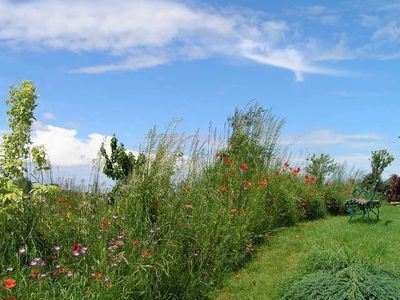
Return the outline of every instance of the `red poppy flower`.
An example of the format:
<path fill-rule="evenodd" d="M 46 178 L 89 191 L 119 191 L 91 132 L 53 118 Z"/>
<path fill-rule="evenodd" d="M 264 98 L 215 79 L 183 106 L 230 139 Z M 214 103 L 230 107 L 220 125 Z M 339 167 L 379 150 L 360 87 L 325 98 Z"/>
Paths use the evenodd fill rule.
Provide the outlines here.
<path fill-rule="evenodd" d="M 39 275 L 39 270 L 35 270 L 31 271 L 29 276 L 32 277 L 37 277 L 38 273 Z"/>
<path fill-rule="evenodd" d="M 96 278 L 98 279 L 102 278 L 102 274 L 95 272 L 94 271 L 91 275 Z"/>
<path fill-rule="evenodd" d="M 249 187 L 251 186 L 251 182 L 247 181 L 246 180 L 245 184 L 248 188 Z"/>
<path fill-rule="evenodd" d="M 150 252 L 146 251 L 143 251 L 141 254 L 142 257 L 147 258 L 151 257 L 152 256 Z"/>
<path fill-rule="evenodd" d="M 285 162 L 284 165 L 285 167 L 289 167 L 289 163 L 287 162 Z"/>
<path fill-rule="evenodd" d="M 248 169 L 248 168 L 247 164 L 243 164 L 241 167 L 241 168 L 243 171 L 247 171 Z"/>
<path fill-rule="evenodd" d="M 68 200 L 64 199 L 60 200 L 57 202 L 61 205 L 67 205 L 68 204 Z"/>
<path fill-rule="evenodd" d="M 265 179 L 266 181 L 270 181 L 271 179 L 271 177 L 270 176 L 266 176 Z"/>
<path fill-rule="evenodd" d="M 108 229 L 111 225 L 111 223 L 107 220 L 103 220 L 102 223 L 103 228 Z"/>
<path fill-rule="evenodd" d="M 235 171 L 231 171 L 230 174 L 232 175 L 236 175 L 238 173 Z"/>
<path fill-rule="evenodd" d="M 224 159 L 225 163 L 229 166 L 233 165 L 233 161 L 228 158 L 229 157 L 224 157 Z"/>
<path fill-rule="evenodd" d="M 266 186 L 266 182 L 262 181 L 257 183 L 259 184 L 258 185 L 261 187 L 265 187 Z"/>
<path fill-rule="evenodd" d="M 280 171 L 276 171 L 276 176 L 280 176 L 281 172 L 280 174 Z"/>
<path fill-rule="evenodd" d="M 113 284 L 112 286 L 112 283 L 108 282 L 107 284 L 106 282 L 106 287 L 108 288 L 112 288 Z"/>
<path fill-rule="evenodd" d="M 214 155 L 217 157 L 221 157 L 222 155 L 222 154 L 218 152 Z"/>
<path fill-rule="evenodd" d="M 227 190 L 227 186 L 226 185 L 222 185 L 221 187 L 220 185 L 220 189 L 222 192 L 226 192 Z"/>
<path fill-rule="evenodd" d="M 80 244 L 76 243 L 74 243 L 72 247 L 72 250 L 75 251 L 79 251 L 80 249 Z"/>
<path fill-rule="evenodd" d="M 14 279 L 6 279 L 4 280 L 5 288 L 9 289 L 14 288 L 16 284 L 16 280 Z"/>
<path fill-rule="evenodd" d="M 60 268 L 59 272 L 61 273 L 65 273 L 65 268 Z"/>

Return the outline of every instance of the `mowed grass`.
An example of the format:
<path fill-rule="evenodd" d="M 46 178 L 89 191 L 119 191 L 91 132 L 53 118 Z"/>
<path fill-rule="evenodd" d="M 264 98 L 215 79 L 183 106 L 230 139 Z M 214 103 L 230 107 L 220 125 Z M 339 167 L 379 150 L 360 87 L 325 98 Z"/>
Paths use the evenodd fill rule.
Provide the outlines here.
<path fill-rule="evenodd" d="M 254 259 L 244 268 L 237 273 L 231 274 L 227 277 L 222 288 L 212 293 L 209 298 L 218 300 L 233 299 L 278 299 L 277 289 L 280 285 L 298 272 L 301 260 L 309 253 L 326 250 L 343 250 L 351 254 L 356 258 L 364 260 L 378 266 L 391 270 L 400 271 L 400 261 L 398 257 L 398 250 L 400 246 L 400 208 L 386 205 L 381 209 L 381 220 L 377 222 L 372 221 L 368 223 L 358 219 L 349 224 L 349 218 L 345 216 L 328 218 L 299 224 L 293 227 L 280 230 L 271 236 L 266 245 L 260 246 L 256 251 Z"/>

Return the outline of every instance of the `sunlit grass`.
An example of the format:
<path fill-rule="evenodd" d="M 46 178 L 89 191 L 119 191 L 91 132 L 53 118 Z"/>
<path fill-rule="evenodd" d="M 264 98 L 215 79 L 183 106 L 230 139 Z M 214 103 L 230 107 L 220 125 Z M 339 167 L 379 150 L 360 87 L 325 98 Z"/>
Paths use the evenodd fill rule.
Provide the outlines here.
<path fill-rule="evenodd" d="M 280 230 L 271 236 L 267 244 L 257 248 L 256 258 L 238 272 L 227 276 L 222 289 L 211 294 L 211 299 L 277 299 L 277 289 L 299 271 L 300 263 L 304 257 L 310 253 L 326 250 L 339 251 L 344 251 L 359 259 L 377 266 L 396 271 L 400 271 L 397 249 L 400 244 L 400 221 L 398 217 L 400 213 L 400 208 L 384 206 L 382 210 L 381 221 L 377 222 L 372 220 L 370 223 L 361 221 L 349 223 L 349 218 L 345 216 L 337 217 L 329 217 L 325 219 L 297 224 L 296 226 Z"/>

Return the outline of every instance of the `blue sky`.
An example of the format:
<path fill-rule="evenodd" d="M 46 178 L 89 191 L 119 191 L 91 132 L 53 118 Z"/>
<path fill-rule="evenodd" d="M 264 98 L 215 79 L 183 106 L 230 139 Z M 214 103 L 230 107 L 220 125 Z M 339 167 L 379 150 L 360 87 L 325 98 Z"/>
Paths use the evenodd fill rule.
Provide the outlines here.
<path fill-rule="evenodd" d="M 400 1 L 229 1 L 225 0 L 201 1 L 112 1 L 20 1 L 0 0 L 0 98 L 6 100 L 9 86 L 25 79 L 34 80 L 40 96 L 33 141 L 45 144 L 53 163 L 70 175 L 76 170 L 79 174 L 94 156 L 103 137 L 115 133 L 130 149 L 136 149 L 152 126 L 165 127 L 173 117 L 183 118 L 180 130 L 188 132 L 207 130 L 209 121 L 221 128 L 226 117 L 237 107 L 242 107 L 254 99 L 288 121 L 283 129 L 282 144 L 291 146 L 294 161 L 314 152 L 329 153 L 338 160 L 368 170 L 370 151 L 387 148 L 397 159 L 387 173 L 398 173 L 400 165 L 399 146 L 398 98 L 400 94 Z M 0 121 L 0 130 L 6 130 L 5 104 L 2 100 L 0 108 L 4 116 Z"/>

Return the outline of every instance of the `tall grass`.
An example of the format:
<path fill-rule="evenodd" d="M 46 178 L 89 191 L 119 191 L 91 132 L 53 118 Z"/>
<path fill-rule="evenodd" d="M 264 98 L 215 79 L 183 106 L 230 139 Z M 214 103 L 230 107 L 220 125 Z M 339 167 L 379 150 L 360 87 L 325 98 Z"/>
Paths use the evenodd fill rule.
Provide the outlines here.
<path fill-rule="evenodd" d="M 19 299 L 111 299 L 118 295 L 118 299 L 200 299 L 219 284 L 225 274 L 242 266 L 251 256 L 254 244 L 262 240 L 265 234 L 279 227 L 293 225 L 300 220 L 322 218 L 327 214 L 324 199 L 325 187 L 317 187 L 297 169 L 282 161 L 278 140 L 283 120 L 256 105 L 252 105 L 243 110 L 237 110 L 228 118 L 225 138 L 213 129 L 204 142 L 197 134 L 190 136 L 178 134 L 175 122 L 162 133 L 152 129 L 143 150 L 147 162 L 135 171 L 126 182 L 114 190 L 112 204 L 105 193 L 87 193 L 65 190 L 41 203 L 28 203 L 19 220 L 4 220 L 0 226 L 3 237 L 0 246 L 2 252 L 0 278 L 17 280 L 16 287 L 0 289 L 0 295 L 8 296 L 17 295 Z"/>

